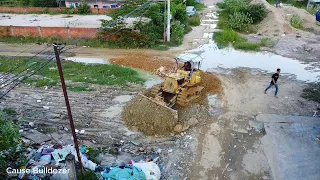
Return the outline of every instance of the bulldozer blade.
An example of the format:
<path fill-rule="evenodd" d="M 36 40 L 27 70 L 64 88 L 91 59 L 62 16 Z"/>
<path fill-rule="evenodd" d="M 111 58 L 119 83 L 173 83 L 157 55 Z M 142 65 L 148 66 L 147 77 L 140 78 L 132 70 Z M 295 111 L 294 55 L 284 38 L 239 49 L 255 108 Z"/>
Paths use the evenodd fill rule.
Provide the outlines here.
<path fill-rule="evenodd" d="M 124 120 L 128 126 L 137 130 L 143 132 L 147 135 L 168 135 L 174 131 L 174 127 L 178 124 L 178 114 L 177 110 L 172 109 L 160 103 L 153 98 L 148 97 L 142 94 L 139 94 L 129 102 L 125 107 L 123 116 Z"/>

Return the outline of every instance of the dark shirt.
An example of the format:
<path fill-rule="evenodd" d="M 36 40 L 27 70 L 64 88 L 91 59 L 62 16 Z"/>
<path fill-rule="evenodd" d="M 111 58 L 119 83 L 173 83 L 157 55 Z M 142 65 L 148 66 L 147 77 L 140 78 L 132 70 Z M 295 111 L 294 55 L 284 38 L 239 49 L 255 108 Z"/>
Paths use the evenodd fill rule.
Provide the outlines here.
<path fill-rule="evenodd" d="M 279 74 L 278 73 L 274 73 L 272 76 L 272 79 L 274 79 L 274 80 L 276 84 L 279 77 Z M 271 84 L 274 84 L 272 80 L 271 82 Z"/>

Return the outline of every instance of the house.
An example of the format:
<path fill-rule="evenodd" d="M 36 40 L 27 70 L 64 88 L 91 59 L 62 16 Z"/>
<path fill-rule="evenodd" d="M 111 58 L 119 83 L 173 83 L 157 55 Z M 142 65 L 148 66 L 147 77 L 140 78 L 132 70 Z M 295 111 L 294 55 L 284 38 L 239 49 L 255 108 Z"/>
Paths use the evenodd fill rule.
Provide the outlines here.
<path fill-rule="evenodd" d="M 76 8 L 81 5 L 81 3 L 85 2 L 91 8 L 100 8 L 98 9 L 107 8 L 117 8 L 121 7 L 121 2 L 125 2 L 122 0 L 84 0 L 86 1 L 80 0 L 65 0 L 65 7 L 70 8 Z"/>

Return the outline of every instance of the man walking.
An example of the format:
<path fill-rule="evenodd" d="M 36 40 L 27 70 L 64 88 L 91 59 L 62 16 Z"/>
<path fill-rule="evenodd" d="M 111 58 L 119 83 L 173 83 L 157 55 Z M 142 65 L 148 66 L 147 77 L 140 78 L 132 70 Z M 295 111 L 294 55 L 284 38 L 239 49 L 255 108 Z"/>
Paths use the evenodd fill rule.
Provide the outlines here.
<path fill-rule="evenodd" d="M 275 72 L 272 76 L 272 81 L 271 81 L 269 86 L 265 89 L 265 95 L 267 91 L 268 90 L 273 86 L 275 86 L 276 90 L 274 95 L 276 96 L 274 97 L 277 97 L 278 89 L 277 81 L 279 77 L 280 71 L 280 70 L 278 67 L 276 74 Z"/>

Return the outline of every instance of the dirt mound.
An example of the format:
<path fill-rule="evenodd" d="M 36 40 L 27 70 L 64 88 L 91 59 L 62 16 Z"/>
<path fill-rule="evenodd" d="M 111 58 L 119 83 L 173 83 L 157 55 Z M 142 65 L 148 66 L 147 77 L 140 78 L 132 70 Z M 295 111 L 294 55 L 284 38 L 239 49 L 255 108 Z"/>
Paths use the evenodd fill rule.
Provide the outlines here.
<path fill-rule="evenodd" d="M 205 72 L 206 73 L 202 73 L 202 80 L 200 84 L 200 86 L 203 86 L 205 90 L 208 94 L 218 94 L 222 91 L 222 87 L 220 79 L 216 76 L 214 74 Z"/>
<path fill-rule="evenodd" d="M 174 131 L 175 126 L 178 122 L 178 115 L 177 111 L 174 111 L 169 108 L 160 105 L 149 100 L 141 95 L 137 95 L 134 99 L 129 102 L 125 107 L 122 114 L 122 118 L 127 125 L 129 127 L 133 130 L 142 132 L 148 135 L 168 135 Z"/>
<path fill-rule="evenodd" d="M 261 0 L 254 0 L 250 3 L 257 4 L 264 4 L 268 10 L 268 14 L 266 18 L 257 25 L 258 26 L 258 30 L 257 34 L 260 34 L 270 36 L 280 36 L 283 34 L 295 34 L 303 32 L 301 30 L 293 28 L 290 23 L 291 18 L 294 14 L 300 16 L 303 28 L 311 31 L 317 33 L 315 32 L 320 32 L 320 27 L 315 24 L 316 20 L 315 21 L 315 16 L 310 14 L 310 13 L 303 9 L 301 9 L 294 7 L 289 6 L 285 6 L 282 8 L 277 8 L 273 5 L 269 4 L 267 1 Z"/>

